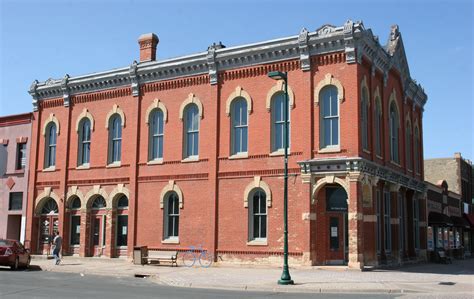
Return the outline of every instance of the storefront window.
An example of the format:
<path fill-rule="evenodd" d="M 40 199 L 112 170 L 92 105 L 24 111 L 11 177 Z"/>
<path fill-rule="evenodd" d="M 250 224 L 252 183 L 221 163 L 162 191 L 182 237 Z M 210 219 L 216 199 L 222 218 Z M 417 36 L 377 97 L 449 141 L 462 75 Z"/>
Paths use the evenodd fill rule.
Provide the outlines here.
<path fill-rule="evenodd" d="M 455 244 L 456 248 L 459 248 L 461 245 L 460 234 L 459 230 L 456 230 L 455 235 Z"/>
<path fill-rule="evenodd" d="M 449 248 L 454 248 L 454 234 L 452 230 L 449 230 Z"/>
<path fill-rule="evenodd" d="M 448 238 L 448 228 L 444 228 L 443 233 L 443 245 L 445 249 L 449 249 Z"/>
<path fill-rule="evenodd" d="M 441 228 L 436 228 L 437 234 L 437 243 L 436 247 L 441 248 L 444 246 L 443 243 L 443 229 Z"/>
<path fill-rule="evenodd" d="M 427 250 L 429 251 L 433 251 L 434 249 L 434 239 L 433 228 L 430 226 L 429 225 L 427 232 Z"/>

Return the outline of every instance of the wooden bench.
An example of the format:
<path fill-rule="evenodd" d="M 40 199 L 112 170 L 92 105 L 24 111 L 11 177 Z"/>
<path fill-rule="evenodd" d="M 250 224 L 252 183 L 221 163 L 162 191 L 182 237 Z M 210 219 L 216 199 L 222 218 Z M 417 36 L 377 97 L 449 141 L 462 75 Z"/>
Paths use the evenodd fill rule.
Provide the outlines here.
<path fill-rule="evenodd" d="M 155 251 L 147 250 L 146 254 L 143 258 L 147 264 L 150 264 L 156 262 L 159 264 L 162 260 L 163 261 L 171 262 L 172 267 L 173 265 L 178 266 L 177 264 L 177 260 L 178 252 L 176 251 Z"/>

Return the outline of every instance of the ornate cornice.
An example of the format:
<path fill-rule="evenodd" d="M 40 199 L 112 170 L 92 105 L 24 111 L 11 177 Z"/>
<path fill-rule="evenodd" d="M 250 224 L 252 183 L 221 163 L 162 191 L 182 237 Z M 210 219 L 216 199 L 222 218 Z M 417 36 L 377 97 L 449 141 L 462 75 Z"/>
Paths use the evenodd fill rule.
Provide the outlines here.
<path fill-rule="evenodd" d="M 297 162 L 300 166 L 302 176 L 315 175 L 314 176 L 331 174 L 338 175 L 348 175 L 351 173 L 360 173 L 369 175 L 373 177 L 417 191 L 422 192 L 426 191 L 426 184 L 423 182 L 386 167 L 380 165 L 360 157 L 355 157 L 353 158 L 338 158 L 316 159 Z"/>
<path fill-rule="evenodd" d="M 427 97 L 420 85 L 410 77 L 401 35 L 398 31 L 398 27 L 393 27 L 388 46 L 382 46 L 369 28 L 365 29 L 362 22 L 354 22 L 349 20 L 342 26 L 325 25 L 315 31 L 309 32 L 303 28 L 298 35 L 246 45 L 226 48 L 221 43 L 210 45 L 207 51 L 191 55 L 159 61 L 134 62 L 128 67 L 115 69 L 103 72 L 74 77 L 66 77 L 62 80 L 49 79 L 44 82 L 34 81 L 30 88 L 29 92 L 33 99 L 33 108 L 37 112 L 39 100 L 63 97 L 65 106 L 69 105 L 69 97 L 78 94 L 95 92 L 127 86 L 132 88 L 132 96 L 138 96 L 140 92 L 140 86 L 147 83 L 204 75 L 209 76 L 209 84 L 217 84 L 220 79 L 219 72 L 290 60 L 299 61 L 301 70 L 306 71 L 311 69 L 311 57 L 334 53 L 343 53 L 347 63 L 361 62 L 363 57 L 371 61 L 375 66 L 372 71 L 378 70 L 383 74 L 387 74 L 394 68 L 400 75 L 405 95 L 410 98 L 421 108 L 426 102 Z"/>

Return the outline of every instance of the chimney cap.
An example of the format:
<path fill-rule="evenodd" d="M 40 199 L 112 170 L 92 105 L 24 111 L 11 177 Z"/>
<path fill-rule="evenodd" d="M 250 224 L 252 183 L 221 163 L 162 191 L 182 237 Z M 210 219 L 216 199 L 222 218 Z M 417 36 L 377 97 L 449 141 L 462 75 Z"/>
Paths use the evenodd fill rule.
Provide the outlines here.
<path fill-rule="evenodd" d="M 138 40 L 140 42 L 147 40 L 156 40 L 158 42 L 159 40 L 156 34 L 152 33 L 148 33 L 144 34 L 140 35 L 140 36 Z"/>

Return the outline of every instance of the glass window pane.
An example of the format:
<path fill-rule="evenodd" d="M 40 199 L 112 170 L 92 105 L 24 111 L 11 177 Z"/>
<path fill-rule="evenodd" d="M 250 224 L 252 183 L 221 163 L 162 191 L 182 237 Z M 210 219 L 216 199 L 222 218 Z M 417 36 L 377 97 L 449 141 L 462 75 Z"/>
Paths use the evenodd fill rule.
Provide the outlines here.
<path fill-rule="evenodd" d="M 331 115 L 334 116 L 338 115 L 338 107 L 337 92 L 335 87 L 331 87 Z"/>
<path fill-rule="evenodd" d="M 338 125 L 338 118 L 334 118 L 331 120 L 332 124 L 332 141 L 331 145 L 337 145 L 338 143 L 338 137 L 339 132 Z"/>
<path fill-rule="evenodd" d="M 248 129 L 249 128 L 246 127 L 242 128 L 242 146 L 242 152 L 246 152 L 248 151 L 247 147 L 248 143 L 248 134 L 247 136 Z"/>
<path fill-rule="evenodd" d="M 323 120 L 324 134 L 324 142 L 323 146 L 326 146 L 331 144 L 331 120 L 329 119 L 325 119 Z"/>
<path fill-rule="evenodd" d="M 323 99 L 322 103 L 323 113 L 323 117 L 326 117 L 331 115 L 330 112 L 330 93 L 327 88 L 323 91 Z"/>
<path fill-rule="evenodd" d="M 261 229 L 260 238 L 266 238 L 267 236 L 267 217 L 266 215 L 262 215 L 261 218 Z"/>

